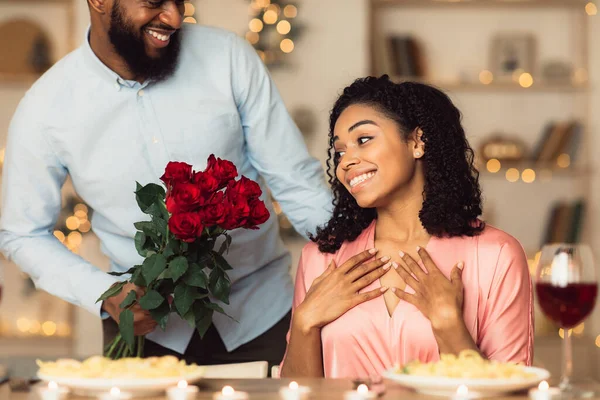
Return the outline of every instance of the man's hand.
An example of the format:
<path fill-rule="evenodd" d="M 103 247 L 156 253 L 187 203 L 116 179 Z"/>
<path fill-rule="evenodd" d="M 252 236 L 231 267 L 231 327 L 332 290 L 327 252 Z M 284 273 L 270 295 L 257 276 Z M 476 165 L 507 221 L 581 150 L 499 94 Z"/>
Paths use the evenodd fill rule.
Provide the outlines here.
<path fill-rule="evenodd" d="M 105 311 L 118 323 L 120 314 L 123 309 L 119 306 L 125 299 L 130 291 L 135 291 L 138 299 L 145 294 L 145 289 L 137 286 L 132 283 L 128 283 L 123 286 L 122 290 L 118 295 L 109 298 L 103 301 L 102 308 Z M 134 335 L 139 336 L 145 335 L 153 331 L 157 327 L 157 322 L 153 319 L 148 311 L 141 308 L 139 304 L 135 304 L 131 309 L 134 315 Z"/>

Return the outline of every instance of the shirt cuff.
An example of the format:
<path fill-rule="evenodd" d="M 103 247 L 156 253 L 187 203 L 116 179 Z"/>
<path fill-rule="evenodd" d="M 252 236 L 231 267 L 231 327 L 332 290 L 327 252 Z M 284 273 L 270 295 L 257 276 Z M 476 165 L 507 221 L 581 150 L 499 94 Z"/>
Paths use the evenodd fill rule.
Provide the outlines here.
<path fill-rule="evenodd" d="M 120 280 L 113 276 L 99 270 L 87 285 L 85 298 L 82 299 L 81 306 L 93 314 L 105 320 L 110 315 L 101 309 L 102 301 L 97 302 L 98 298 L 115 283 L 120 282 Z"/>

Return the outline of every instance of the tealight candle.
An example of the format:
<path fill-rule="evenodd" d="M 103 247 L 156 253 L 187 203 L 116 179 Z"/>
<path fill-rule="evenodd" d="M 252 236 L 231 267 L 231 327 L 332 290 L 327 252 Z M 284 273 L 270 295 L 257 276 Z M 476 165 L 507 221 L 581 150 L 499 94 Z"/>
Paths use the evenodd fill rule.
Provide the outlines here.
<path fill-rule="evenodd" d="M 236 391 L 230 386 L 224 386 L 221 392 L 218 392 L 213 395 L 213 400 L 247 400 L 249 395 L 245 392 Z"/>
<path fill-rule="evenodd" d="M 69 391 L 66 387 L 59 387 L 57 383 L 53 381 L 50 381 L 47 386 L 44 386 L 39 389 L 39 393 L 42 400 L 61 400 L 65 398 Z"/>
<path fill-rule="evenodd" d="M 167 389 L 167 395 L 169 400 L 190 400 L 195 398 L 199 390 L 197 386 L 189 386 L 186 380 L 182 380 L 178 382 L 177 387 L 172 387 Z"/>
<path fill-rule="evenodd" d="M 454 400 L 467 400 L 477 397 L 469 393 L 469 390 L 467 386 L 463 384 L 464 385 L 461 385 L 457 388 L 456 393 L 452 398 Z"/>
<path fill-rule="evenodd" d="M 364 400 L 375 399 L 378 395 L 374 392 L 369 390 L 368 386 L 364 384 L 360 384 L 355 391 L 347 391 L 344 396 L 344 400 Z"/>
<path fill-rule="evenodd" d="M 121 390 L 117 387 L 112 387 L 108 393 L 103 393 L 98 396 L 100 400 L 124 400 L 131 399 L 132 397 L 131 393 L 121 392 Z"/>
<path fill-rule="evenodd" d="M 297 382 L 294 381 L 289 384 L 289 386 L 280 388 L 279 392 L 282 399 L 287 400 L 303 400 L 307 399 L 310 392 L 310 388 L 306 386 L 299 386 Z"/>
<path fill-rule="evenodd" d="M 538 388 L 534 388 L 529 391 L 529 395 L 530 399 L 535 400 L 550 400 L 557 399 L 561 397 L 561 392 L 559 388 L 553 387 L 549 387 L 548 381 L 542 381 L 538 386 Z"/>

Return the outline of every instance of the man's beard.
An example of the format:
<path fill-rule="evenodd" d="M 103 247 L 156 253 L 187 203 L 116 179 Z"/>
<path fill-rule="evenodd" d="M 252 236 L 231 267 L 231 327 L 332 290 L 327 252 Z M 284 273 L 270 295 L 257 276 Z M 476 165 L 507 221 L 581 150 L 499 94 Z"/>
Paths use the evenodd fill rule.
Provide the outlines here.
<path fill-rule="evenodd" d="M 171 35 L 169 45 L 163 48 L 160 56 L 155 58 L 148 55 L 146 49 L 144 38 L 146 25 L 138 33 L 133 25 L 125 19 L 118 0 L 114 4 L 111 14 L 111 21 L 108 33 L 109 39 L 118 54 L 126 63 L 130 72 L 137 78 L 143 78 L 148 80 L 159 81 L 166 79 L 173 74 L 176 68 L 179 57 L 181 37 L 179 29 Z M 171 31 L 173 29 L 169 27 L 162 27 Z"/>

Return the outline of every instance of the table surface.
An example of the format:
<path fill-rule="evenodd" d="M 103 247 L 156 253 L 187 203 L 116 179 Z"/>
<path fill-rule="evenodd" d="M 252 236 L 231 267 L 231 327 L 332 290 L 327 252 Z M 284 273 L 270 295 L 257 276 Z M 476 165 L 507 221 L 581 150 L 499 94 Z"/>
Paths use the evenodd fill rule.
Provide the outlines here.
<path fill-rule="evenodd" d="M 291 380 L 287 379 L 206 379 L 198 383 L 200 390 L 195 400 L 212 400 L 214 392 L 218 392 L 226 385 L 233 386 L 235 390 L 248 392 L 250 400 L 256 399 L 265 400 L 282 400 L 278 392 L 280 387 L 288 385 Z M 345 392 L 353 389 L 355 385 L 351 380 L 341 379 L 297 379 L 298 384 L 308 386 L 313 390 L 309 399 L 328 400 L 343 400 Z M 386 390 L 379 399 L 383 400 L 398 399 L 435 400 L 443 399 L 443 397 L 425 396 L 410 391 L 391 381 L 384 380 L 382 384 Z M 9 384 L 0 385 L 0 400 L 37 400 L 41 397 L 37 394 L 36 386 L 33 386 L 29 392 L 10 392 Z M 526 392 L 521 392 L 508 396 L 494 398 L 498 400 L 529 400 Z M 596 384 L 585 385 L 594 389 L 599 393 L 600 386 Z M 93 399 L 88 397 L 70 396 L 67 399 Z M 154 400 L 166 400 L 166 395 L 152 398 Z M 600 395 L 595 395 L 594 399 L 600 399 Z"/>

